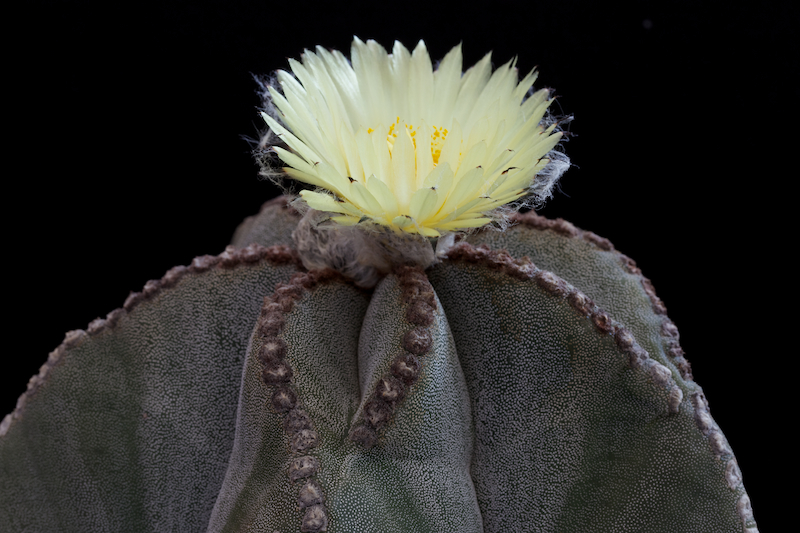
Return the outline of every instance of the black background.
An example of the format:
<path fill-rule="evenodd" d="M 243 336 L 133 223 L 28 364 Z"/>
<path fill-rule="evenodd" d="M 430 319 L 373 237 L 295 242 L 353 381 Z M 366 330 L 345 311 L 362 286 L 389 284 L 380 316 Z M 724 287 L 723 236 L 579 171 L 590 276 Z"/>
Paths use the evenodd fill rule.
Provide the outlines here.
<path fill-rule="evenodd" d="M 799 72 L 795 32 L 799 15 L 790 2 L 747 3 L 670 1 L 607 5 L 601 2 L 518 3 L 499 0 L 451 5 L 439 2 L 376 2 L 369 4 L 286 2 L 185 2 L 169 0 L 154 6 L 70 1 L 29 3 L 31 10 L 10 19 L 20 32 L 7 56 L 7 87 L 14 95 L 5 102 L 14 140 L 5 142 L 6 176 L 6 337 L 13 339 L 0 376 L 3 414 L 11 411 L 26 382 L 70 329 L 84 329 L 91 320 L 121 306 L 128 293 L 199 255 L 221 253 L 237 224 L 279 191 L 259 177 L 243 136 L 255 137 L 263 125 L 256 111 L 259 102 L 252 76 L 287 67 L 287 60 L 316 45 L 348 51 L 352 36 L 375 39 L 389 49 L 396 38 L 411 48 L 422 37 L 435 60 L 462 41 L 466 67 L 492 49 L 495 66 L 517 55 L 521 72 L 539 65 L 539 86 L 555 87 L 557 112 L 575 116 L 566 150 L 575 166 L 562 178 L 561 189 L 540 213 L 565 219 L 610 239 L 619 250 L 635 259 L 668 307 L 697 380 L 704 388 L 713 413 L 737 455 L 761 531 L 770 531 L 783 500 L 769 490 L 779 475 L 794 475 L 783 462 L 789 453 L 786 412 L 797 405 L 786 393 L 797 348 L 781 346 L 796 291 L 782 270 L 797 233 L 781 218 L 796 170 L 780 170 L 794 153 L 781 147 L 797 139 L 791 114 L 799 93 L 788 77 Z"/>

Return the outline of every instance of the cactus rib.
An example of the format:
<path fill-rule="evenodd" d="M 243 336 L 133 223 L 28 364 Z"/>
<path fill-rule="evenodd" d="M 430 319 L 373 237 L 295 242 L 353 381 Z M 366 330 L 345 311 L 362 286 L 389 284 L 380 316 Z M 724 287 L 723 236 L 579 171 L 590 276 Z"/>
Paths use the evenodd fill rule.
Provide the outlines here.
<path fill-rule="evenodd" d="M 291 235 L 300 218 L 285 199 L 269 202 L 236 230 L 235 243 L 218 256 L 203 256 L 134 292 L 121 307 L 82 331 L 70 332 L 0 427 L 0 525 L 11 530 L 99 530 L 286 531 L 343 533 L 351 531 L 499 533 L 503 531 L 693 531 L 758 533 L 738 464 L 685 360 L 677 328 L 642 271 L 605 239 L 562 220 L 549 220 L 532 213 L 514 216 L 517 224 L 502 232 L 478 231 L 440 250 L 440 261 L 428 268 L 397 266 L 368 291 L 332 270 L 305 270 L 292 246 Z"/>

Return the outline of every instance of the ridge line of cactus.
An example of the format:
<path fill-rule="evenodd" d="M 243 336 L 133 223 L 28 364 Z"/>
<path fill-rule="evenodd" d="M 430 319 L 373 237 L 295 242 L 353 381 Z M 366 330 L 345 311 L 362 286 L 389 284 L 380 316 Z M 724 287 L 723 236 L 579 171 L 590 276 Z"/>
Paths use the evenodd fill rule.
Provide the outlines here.
<path fill-rule="evenodd" d="M 276 205 L 290 214 L 300 219 L 301 213 L 296 210 L 292 203 L 298 196 L 291 196 L 284 194 L 278 196 L 264 202 L 260 208 L 259 214 L 264 210 Z"/>
<path fill-rule="evenodd" d="M 299 219 L 301 215 L 291 204 L 293 198 L 284 194 L 283 194 L 265 201 L 260 207 L 258 213 L 246 217 L 238 226 L 234 234 L 239 231 L 239 228 L 246 226 L 257 219 L 267 210 L 276 207 L 289 213 Z"/>
<path fill-rule="evenodd" d="M 430 351 L 433 341 L 431 332 L 435 317 L 436 303 L 435 292 L 422 268 L 407 266 L 402 266 L 395 269 L 394 273 L 402 290 L 401 300 L 406 306 L 405 318 L 413 327 L 405 332 L 400 343 L 404 352 L 392 361 L 389 372 L 380 377 L 364 406 L 361 423 L 354 424 L 349 436 L 350 440 L 369 450 L 377 443 L 378 432 L 388 424 L 397 409 L 409 392 L 408 390 L 418 379 L 422 365 L 420 358 Z"/>
<path fill-rule="evenodd" d="M 539 269 L 527 258 L 515 259 L 505 250 L 493 250 L 484 244 L 477 247 L 465 242 L 459 242 L 447 254 L 448 259 L 480 264 L 520 280 L 533 280 L 544 290 L 554 296 L 565 300 L 580 314 L 590 319 L 601 334 L 612 335 L 619 349 L 629 356 L 629 365 L 647 372 L 657 386 L 669 391 L 668 408 L 670 414 L 677 414 L 683 399 L 683 391 L 676 384 L 669 369 L 650 358 L 647 352 L 639 346 L 630 332 L 595 304 L 591 299 L 569 283 L 551 272 Z M 755 523 L 750 500 L 743 486 L 741 471 L 729 445 L 719 427 L 710 415 L 707 400 L 700 390 L 692 392 L 690 400 L 694 408 L 694 423 L 706 438 L 715 458 L 723 463 L 725 468 L 724 476 L 728 487 L 739 495 L 736 506 L 745 533 L 759 533 Z M 662 334 L 677 336 L 677 328 L 669 321 L 662 324 Z"/>
<path fill-rule="evenodd" d="M 650 300 L 653 312 L 662 319 L 660 331 L 663 338 L 666 354 L 675 366 L 683 379 L 689 381 L 694 381 L 690 363 L 685 357 L 685 353 L 680 345 L 678 328 L 667 315 L 667 309 L 663 302 L 657 295 L 651 280 L 644 275 L 633 259 L 616 250 L 612 250 L 615 254 L 626 272 L 637 277 L 645 293 Z"/>
<path fill-rule="evenodd" d="M 551 219 L 531 211 L 526 213 L 514 213 L 511 217 L 511 221 L 527 227 L 542 230 L 550 230 L 567 237 L 579 238 L 593 244 L 604 251 L 616 251 L 611 241 L 590 231 L 580 229 L 570 222 L 561 218 Z"/>
<path fill-rule="evenodd" d="M 731 448 L 716 422 L 711 416 L 706 398 L 702 391 L 696 391 L 691 394 L 691 401 L 694 407 L 694 420 L 701 433 L 707 438 L 715 457 L 725 464 L 725 479 L 730 489 L 740 495 L 735 506 L 743 524 L 744 533 L 758 533 L 749 497 L 743 485 L 742 474 Z"/>
<path fill-rule="evenodd" d="M 0 437 L 4 436 L 13 421 L 18 418 L 27 401 L 47 379 L 50 369 L 60 362 L 66 352 L 80 344 L 88 336 L 94 336 L 107 329 L 113 329 L 123 315 L 130 313 L 140 303 L 153 297 L 164 289 L 174 287 L 186 274 L 206 272 L 213 267 L 229 269 L 242 265 L 255 263 L 263 259 L 275 264 L 294 264 L 300 269 L 304 269 L 296 252 L 288 246 L 280 245 L 265 247 L 254 243 L 242 249 L 229 246 L 218 256 L 205 255 L 194 258 L 189 266 L 176 266 L 167 271 L 160 280 L 149 280 L 141 292 L 131 292 L 121 308 L 117 308 L 108 313 L 104 319 L 97 318 L 89 323 L 86 330 L 79 329 L 68 331 L 62 343 L 49 353 L 46 361 L 41 366 L 38 372 L 29 379 L 26 390 L 19 397 L 13 411 L 5 416 L 0 424 Z"/>
<path fill-rule="evenodd" d="M 675 325 L 667 316 L 667 309 L 663 302 L 657 295 L 651 280 L 644 275 L 633 259 L 618 251 L 610 240 L 590 231 L 581 229 L 570 222 L 560 218 L 550 219 L 532 210 L 526 213 L 515 213 L 510 216 L 512 222 L 528 227 L 541 230 L 550 230 L 564 236 L 581 239 L 595 246 L 603 251 L 614 252 L 625 270 L 632 275 L 637 276 L 646 294 L 650 300 L 654 313 L 664 317 L 661 330 L 665 345 L 665 351 L 677 369 L 683 379 L 693 381 L 690 362 L 685 358 L 685 353 L 680 345 L 678 329 Z M 261 207 L 258 214 L 247 218 L 254 219 L 267 209 L 277 206 L 299 217 L 299 213 L 291 205 L 293 198 L 286 195 L 281 195 L 265 202 Z"/>
<path fill-rule="evenodd" d="M 505 250 L 493 250 L 485 245 L 476 247 L 461 241 L 447 252 L 447 257 L 452 260 L 459 260 L 470 263 L 480 264 L 521 281 L 535 281 L 539 287 L 549 294 L 565 301 L 580 315 L 589 319 L 600 334 L 611 336 L 622 353 L 627 356 L 629 366 L 647 373 L 655 385 L 668 392 L 668 413 L 674 414 L 678 413 L 683 397 L 683 392 L 672 379 L 672 373 L 668 368 L 649 357 L 648 353 L 636 341 L 632 334 L 620 323 L 616 321 L 604 310 L 598 306 L 584 293 L 552 272 L 537 268 L 528 258 L 515 259 Z"/>
<path fill-rule="evenodd" d="M 336 280 L 347 282 L 339 273 L 330 270 L 295 273 L 287 283 L 278 284 L 273 293 L 265 298 L 258 320 L 256 332 L 262 342 L 256 356 L 262 366 L 261 380 L 268 386 L 273 387 L 270 404 L 275 411 L 284 415 L 283 426 L 289 440 L 290 449 L 295 456 L 289 461 L 288 474 L 291 481 L 303 483 L 298 495 L 298 504 L 301 510 L 305 509 L 300 530 L 304 533 L 314 533 L 327 530 L 328 518 L 324 492 L 315 477 L 320 467 L 320 459 L 310 454 L 319 443 L 319 436 L 309 415 L 303 407 L 302 400 L 292 382 L 294 371 L 286 359 L 287 344 L 280 335 L 285 324 L 285 315 L 293 310 L 295 302 L 321 284 Z"/>
<path fill-rule="evenodd" d="M 561 235 L 573 238 L 578 238 L 596 246 L 603 251 L 614 252 L 626 272 L 637 277 L 650 301 L 654 313 L 662 317 L 661 331 L 666 347 L 665 351 L 675 365 L 683 379 L 693 381 L 690 362 L 685 358 L 685 353 L 680 345 L 678 329 L 675 325 L 667 316 L 667 309 L 663 302 L 657 295 L 651 280 L 644 275 L 633 259 L 615 249 L 611 241 L 590 231 L 580 229 L 571 223 L 561 218 L 550 219 L 531 211 L 527 213 L 516 213 L 511 217 L 513 221 L 526 227 L 541 230 L 550 230 Z"/>

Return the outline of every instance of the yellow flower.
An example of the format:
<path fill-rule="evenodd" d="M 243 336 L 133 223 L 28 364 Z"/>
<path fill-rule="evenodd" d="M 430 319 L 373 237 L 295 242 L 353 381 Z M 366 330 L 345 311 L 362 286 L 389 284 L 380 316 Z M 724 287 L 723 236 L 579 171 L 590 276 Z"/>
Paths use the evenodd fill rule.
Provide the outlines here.
<path fill-rule="evenodd" d="M 422 40 L 411 53 L 397 41 L 391 54 L 374 41 L 353 40 L 350 63 L 341 52 L 321 48 L 303 53 L 302 62 L 289 59 L 293 75 L 281 70 L 276 75 L 283 94 L 273 87 L 267 88 L 281 123 L 265 113 L 261 113 L 271 129 L 292 151 L 272 146 L 286 166 L 282 169 L 292 178 L 319 187 L 316 191 L 303 190 L 300 195 L 311 208 L 339 214 L 332 219 L 345 226 L 368 220 L 401 231 L 435 237 L 443 233 L 482 226 L 491 220 L 487 213 L 529 194 L 547 197 L 553 184 L 568 165 L 563 155 L 552 151 L 562 136 L 554 124 L 543 124 L 551 100 L 547 88 L 528 95 L 537 75 L 534 70 L 519 81 L 514 59 L 492 72 L 489 54 L 462 75 L 461 45 L 451 49 L 435 71 Z"/>

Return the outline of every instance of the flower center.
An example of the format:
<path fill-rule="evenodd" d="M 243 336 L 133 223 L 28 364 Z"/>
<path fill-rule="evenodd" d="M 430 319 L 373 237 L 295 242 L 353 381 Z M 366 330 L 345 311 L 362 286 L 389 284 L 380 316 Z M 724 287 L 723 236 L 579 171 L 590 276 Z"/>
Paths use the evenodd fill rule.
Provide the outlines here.
<path fill-rule="evenodd" d="M 448 131 L 446 128 L 433 125 L 430 137 L 430 146 L 434 167 L 438 164 L 439 159 Z M 395 123 L 391 124 L 388 130 L 387 139 L 387 144 L 391 155 L 393 148 L 398 133 L 400 121 L 400 117 L 397 116 Z M 412 141 L 416 154 L 417 148 L 417 130 L 412 124 L 406 124 L 405 126 Z M 375 130 L 370 127 L 367 131 L 371 134 Z"/>

